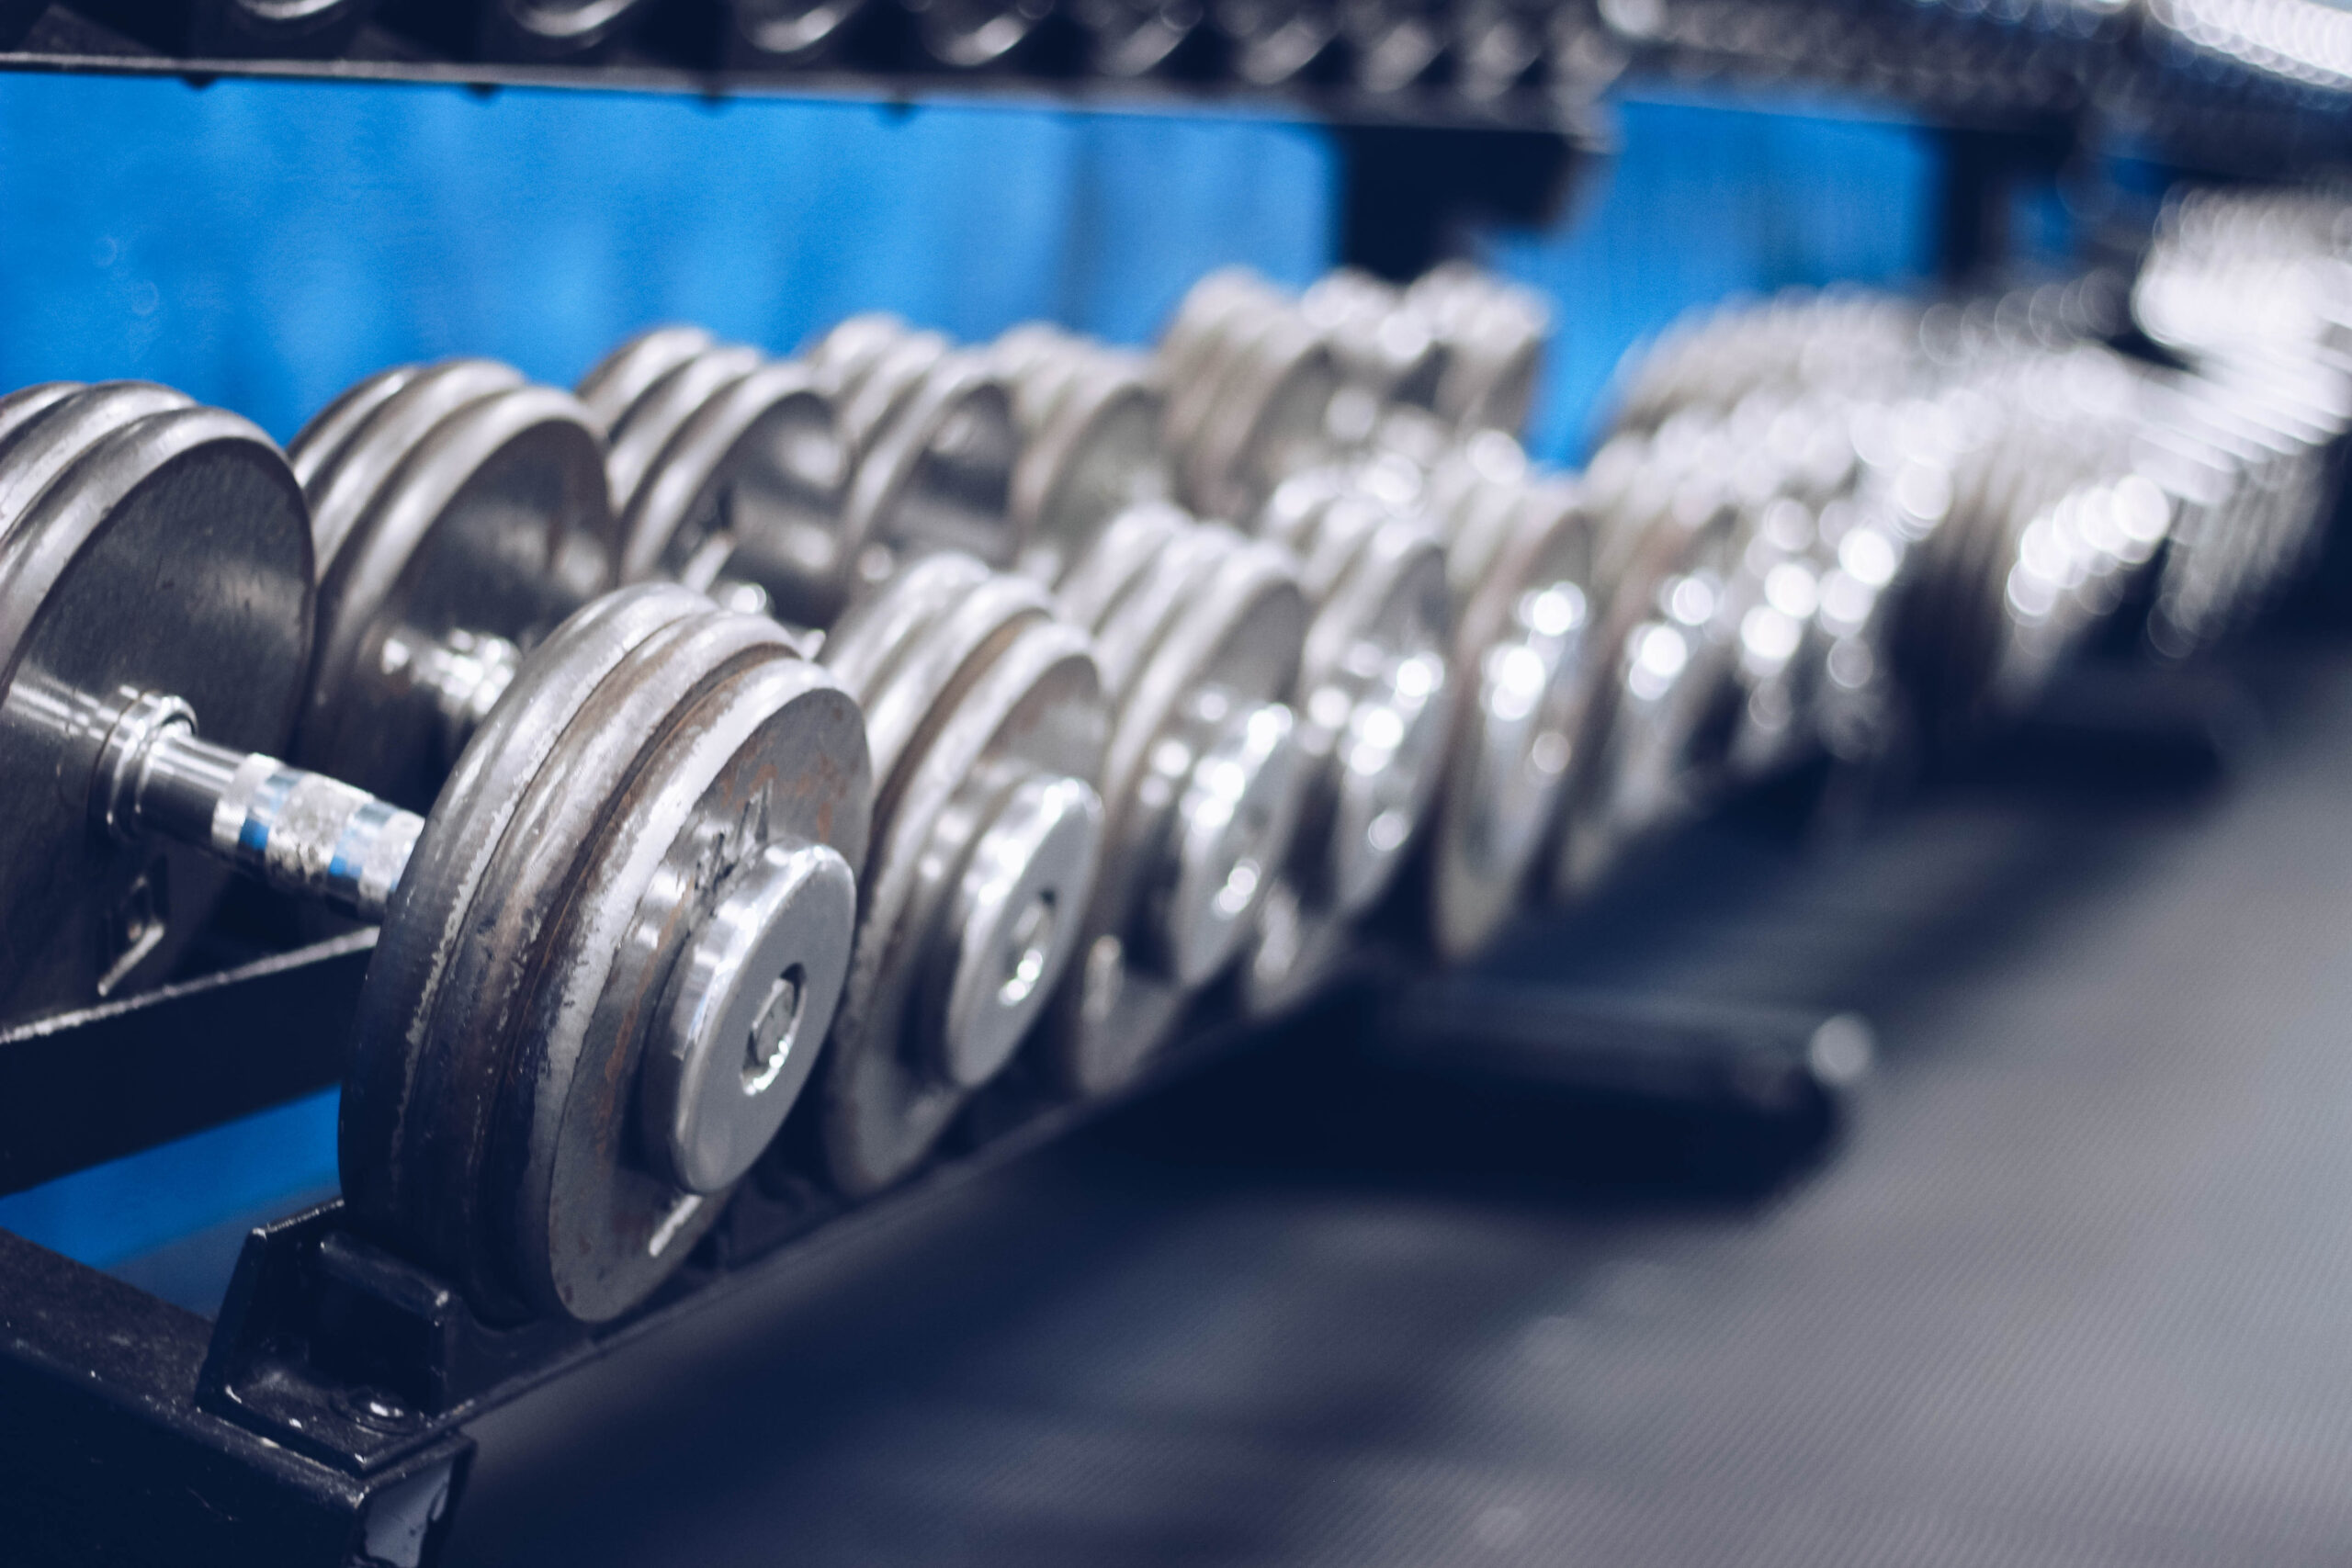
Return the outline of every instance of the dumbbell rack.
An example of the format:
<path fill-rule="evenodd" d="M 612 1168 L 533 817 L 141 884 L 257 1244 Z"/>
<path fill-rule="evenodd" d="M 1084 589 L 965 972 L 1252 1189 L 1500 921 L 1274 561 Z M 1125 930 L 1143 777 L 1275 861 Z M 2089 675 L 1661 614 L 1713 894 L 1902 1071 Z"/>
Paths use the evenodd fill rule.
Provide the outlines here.
<path fill-rule="evenodd" d="M 488 1325 L 447 1285 L 351 1232 L 337 1200 L 259 1228 L 247 1238 L 218 1320 L 207 1322 L 107 1275 L 0 1232 L 0 1529 L 25 1562 L 165 1560 L 177 1563 L 429 1563 L 454 1518 L 475 1449 L 466 1424 L 628 1343 L 783 1275 L 1158 1089 L 1283 1034 L 1323 1034 L 1314 1017 L 1216 1028 L 1182 1042 L 1127 1091 L 1097 1101 L 985 1105 L 956 1149 L 884 1198 L 851 1209 L 818 1194 L 746 1188 L 692 1261 L 650 1301 L 611 1325 Z M 14 1190 L 332 1085 L 375 933 L 367 932 L 0 1035 L 0 1189 Z M 1772 1011 L 1627 1012 L 1615 1004 L 1589 1018 L 1553 1008 L 1542 1020 L 1544 1048 L 1514 1057 L 1505 1027 L 1468 1066 L 1475 1077 L 1784 1112 L 1828 1103 L 1844 1086 L 1810 1048 L 1821 1017 Z M 1403 950 L 1374 947 L 1329 987 L 1317 1008 L 1412 968 Z M 105 1123 L 55 1115 L 56 1107 L 107 1103 Z M 1441 1044 L 1456 1077 L 1464 1066 L 1460 1042 Z"/>
<path fill-rule="evenodd" d="M 500 1326 L 479 1321 L 454 1290 L 351 1233 L 333 1202 L 264 1227 L 248 1239 L 221 1314 L 213 1324 L 0 1231 L 0 1535 L 18 1562 L 428 1563 L 448 1531 L 471 1460 L 470 1419 L 924 1203 L 1105 1113 L 1115 1102 L 1006 1109 L 986 1139 L 956 1150 L 889 1196 L 850 1212 L 801 1194 L 747 1191 L 695 1260 L 648 1304 L 612 1325 Z M 147 51 L 59 7 L 0 69 L 708 93 L 775 93 L 902 102 L 945 93 L 987 101 L 1191 113 L 1205 107 L 1327 122 L 1344 152 L 1343 257 L 1393 277 L 1419 271 L 1465 220 L 1538 220 L 1555 209 L 1577 163 L 1604 143 L 1585 107 L 1531 100 L 1472 113 L 1449 98 L 1312 89 L 1258 98 L 1179 86 L 845 74 L 727 79 L 638 56 L 593 66 L 503 66 L 426 57 L 382 39 L 334 62 L 196 61 Z M 373 937 L 358 935 L 0 1035 L 0 1192 L 20 1190 L 331 1086 Z M 1834 1097 L 1806 1051 L 1809 1025 L 1764 1016 L 1661 1026 L 1632 1047 L 1618 1019 L 1589 1058 L 1608 1082 L 1652 1079 L 1666 1096 Z M 2023 153 L 1954 168 L 1946 233 L 1957 266 L 1979 261 L 1986 241 L 1965 219 L 1990 182 L 2082 135 L 2078 114 L 2018 118 L 1977 108 L 1935 117 L 1952 134 Z M 1220 1030 L 1185 1041 L 1125 1100 L 1265 1040 L 1280 1024 Z M 107 1105 L 103 1123 L 54 1111 Z"/>

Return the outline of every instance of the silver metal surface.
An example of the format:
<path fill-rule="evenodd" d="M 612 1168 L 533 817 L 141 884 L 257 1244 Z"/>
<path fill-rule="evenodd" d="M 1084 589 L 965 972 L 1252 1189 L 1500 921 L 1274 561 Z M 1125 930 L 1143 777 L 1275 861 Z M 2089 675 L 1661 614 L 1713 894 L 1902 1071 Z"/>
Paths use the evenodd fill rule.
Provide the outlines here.
<path fill-rule="evenodd" d="M 1393 505 L 1371 472 L 1317 469 L 1285 481 L 1257 519 L 1258 534 L 1297 551 L 1312 614 L 1294 698 L 1307 776 L 1300 829 L 1248 970 L 1250 1003 L 1260 1010 L 1278 1010 L 1315 986 L 1343 941 L 1340 933 L 1381 899 L 1396 877 L 1438 793 L 1451 719 L 1451 619 L 1442 548 L 1422 523 Z"/>
<path fill-rule="evenodd" d="M 1163 400 L 1148 361 L 1037 322 L 1008 331 L 991 349 L 1012 386 L 1022 443 L 1009 497 L 1009 513 L 1024 543 L 1015 569 L 1053 587 L 1116 516 L 1130 506 L 1167 497 L 1173 483 L 1159 443 Z"/>
<path fill-rule="evenodd" d="M 666 576 L 717 595 L 730 584 L 753 585 L 776 615 L 803 623 L 830 619 L 840 576 L 851 452 L 831 401 L 818 389 L 809 367 L 711 342 L 694 329 L 667 328 L 624 344 L 582 381 L 581 395 L 612 433 L 611 479 L 621 528 L 621 574 L 625 581 Z"/>
<path fill-rule="evenodd" d="M 247 422 L 152 385 L 119 383 L 84 388 L 52 384 L 0 401 L 0 1016 L 22 1018 L 79 1005 L 161 980 L 201 928 L 230 874 L 205 852 L 147 840 L 128 845 L 91 820 L 91 771 L 125 694 L 171 693 L 200 715 L 209 735 L 232 749 L 282 750 L 293 722 L 309 654 L 311 539 L 300 496 L 276 446 Z"/>
<path fill-rule="evenodd" d="M 771 842 L 734 874 L 674 965 L 642 1070 L 639 1101 L 647 1152 L 656 1170 L 688 1193 L 720 1193 L 746 1174 L 772 1140 L 812 1069 L 839 1001 L 855 917 L 854 876 L 842 856 L 825 844 Z"/>
<path fill-rule="evenodd" d="M 319 633 L 315 676 L 292 760 L 418 811 L 427 808 L 494 688 L 497 662 L 477 657 L 501 641 L 526 649 L 613 580 L 616 535 L 594 418 L 574 398 L 491 361 L 461 360 L 389 371 L 347 392 L 298 435 L 290 455 L 311 506 L 319 549 Z"/>
<path fill-rule="evenodd" d="M 1490 942 L 1527 894 L 1530 875 L 1548 840 L 1578 756 L 1593 691 L 1596 598 L 1593 522 L 1579 492 L 1566 480 L 1537 480 L 1510 438 L 1490 431 L 1467 443 L 1432 479 L 1431 507 L 1448 525 L 1448 569 L 1455 615 L 1453 668 L 1461 685 L 1442 793 L 1430 833 L 1428 922 L 1431 945 L 1445 959 L 1465 959 Z"/>
<path fill-rule="evenodd" d="M 825 661 L 865 706 L 877 783 L 873 850 L 860 878 L 861 911 L 852 973 L 822 1069 L 819 1129 L 827 1180 L 844 1193 L 867 1193 L 899 1179 L 920 1162 L 978 1085 L 1002 1066 L 1060 981 L 1093 887 L 1102 834 L 1101 780 L 1109 729 L 1100 672 L 1084 634 L 1057 619 L 1042 588 L 951 553 L 918 561 L 846 618 L 829 640 Z"/>
<path fill-rule="evenodd" d="M 1103 1093 L 1133 1078 L 1177 1026 L 1189 999 L 1227 968 L 1250 933 L 1264 897 L 1288 858 L 1307 780 L 1292 710 L 1282 701 L 1295 683 L 1307 618 L 1295 565 L 1276 548 L 1157 505 L 1125 513 L 1069 575 L 1060 600 L 1070 619 L 1092 629 L 1115 707 L 1104 783 L 1108 823 L 1104 873 L 1088 913 L 1082 953 L 1040 1043 L 1056 1079 L 1073 1093 Z"/>
<path fill-rule="evenodd" d="M 1010 387 L 998 367 L 981 351 L 958 349 L 940 334 L 916 332 L 891 316 L 851 317 L 810 347 L 807 358 L 818 383 L 832 400 L 855 463 L 828 581 L 802 618 L 814 625 L 829 626 L 847 604 L 887 581 L 906 563 L 933 550 L 959 550 L 997 568 L 1011 568 L 1022 556 L 1023 523 L 1010 511 L 1013 474 L 1021 446 Z"/>
<path fill-rule="evenodd" d="M 690 1190 L 673 1177 L 705 1179 L 738 1160 L 748 1119 L 781 1118 L 791 1050 L 752 1113 L 729 1119 L 684 1096 L 684 1146 L 637 1156 L 646 1119 L 639 1077 L 658 1042 L 677 1043 L 676 1013 L 663 1006 L 679 966 L 752 930 L 766 988 L 747 957 L 734 971 L 755 998 L 752 1023 L 774 1030 L 773 981 L 799 971 L 808 1029 L 842 963 L 840 927 L 808 917 L 825 906 L 824 876 L 775 906 L 768 850 L 823 846 L 849 865 L 865 855 L 872 781 L 856 705 L 768 620 L 723 613 L 684 588 L 647 585 L 605 596 L 571 619 L 526 661 L 511 691 L 468 748 L 421 840 L 394 901 L 362 1001 L 342 1121 L 344 1190 L 357 1213 L 463 1285 L 484 1311 L 604 1319 L 628 1308 L 669 1275 L 718 1213 L 722 1189 Z M 740 1034 L 707 1033 L 686 1065 L 744 1062 L 752 1024 Z M 691 1073 L 655 1069 L 676 1112 Z"/>

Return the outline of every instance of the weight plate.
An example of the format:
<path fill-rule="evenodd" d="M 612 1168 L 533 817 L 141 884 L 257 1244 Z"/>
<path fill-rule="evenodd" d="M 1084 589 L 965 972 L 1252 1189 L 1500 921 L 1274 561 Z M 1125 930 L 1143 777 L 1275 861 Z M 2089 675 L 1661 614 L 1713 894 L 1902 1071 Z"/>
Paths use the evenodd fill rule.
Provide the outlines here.
<path fill-rule="evenodd" d="M 742 345 L 715 344 L 678 365 L 637 398 L 618 419 L 606 424 L 607 465 L 610 494 L 614 507 L 626 515 L 650 471 L 681 427 L 715 396 L 755 369 L 763 359 L 758 351 Z"/>
<path fill-rule="evenodd" d="M 836 1189 L 854 1196 L 899 1179 L 918 1164 L 979 1084 L 978 1075 L 951 1076 L 940 1061 L 935 1009 L 926 1000 L 959 933 L 943 930 L 975 837 L 1012 792 L 1033 778 L 1099 779 L 1108 733 L 1100 675 L 1084 634 L 1050 617 L 1037 600 L 1020 605 L 1013 611 L 955 616 L 930 629 L 944 649 L 917 646 L 890 671 L 868 715 L 882 714 L 888 739 L 876 738 L 876 756 L 893 755 L 876 795 L 873 852 L 860 883 L 860 919 L 851 974 L 821 1072 L 818 1125 L 826 1174 Z M 1071 885 L 1056 888 L 1057 924 L 1013 1006 L 1032 1010 L 1045 1003 L 1066 962 L 1093 877 L 1091 848 Z M 914 585 L 926 589 L 955 581 L 944 562 L 924 562 Z M 933 694 L 923 716 L 912 724 L 902 717 L 924 691 Z"/>
<path fill-rule="evenodd" d="M 1001 570 L 1017 561 L 1023 543 L 1008 514 L 1012 472 L 1020 446 L 1009 389 L 980 355 L 957 352 L 932 367 L 911 396 L 865 446 L 850 485 L 842 545 L 850 576 L 844 592 L 869 591 L 917 553 L 957 549 Z"/>
<path fill-rule="evenodd" d="M 88 1003 L 162 979 L 202 925 L 230 874 L 198 851 L 116 843 L 93 824 L 86 797 L 96 708 L 124 690 L 170 693 L 191 704 L 207 738 L 238 750 L 281 750 L 290 728 L 308 661 L 312 588 L 309 523 L 299 491 L 278 448 L 246 421 L 149 385 L 114 384 L 11 401 L 0 419 L 41 400 L 40 412 L 15 420 L 0 461 L 0 1016 L 19 1017 Z"/>
<path fill-rule="evenodd" d="M 1144 581 L 1174 584 L 1167 615 L 1123 682 L 1104 770 L 1105 849 L 1103 868 L 1072 967 L 1057 996 L 1041 1043 L 1053 1078 L 1069 1092 L 1105 1094 L 1134 1079 L 1178 1024 L 1187 999 L 1219 971 L 1245 938 L 1289 850 L 1299 805 L 1298 770 L 1242 808 L 1262 813 L 1240 895 L 1221 911 L 1233 932 L 1196 975 L 1158 953 L 1147 926 L 1163 920 L 1172 837 L 1197 753 L 1228 716 L 1283 699 L 1295 682 L 1307 612 L 1292 561 L 1280 550 L 1215 526 L 1196 526 L 1189 552 L 1171 540 L 1148 566 Z M 1113 633 L 1153 619 L 1131 600 L 1109 606 L 1099 624 Z"/>
<path fill-rule="evenodd" d="M 1046 418 L 1028 430 L 1012 477 L 1008 506 L 1014 528 L 1024 541 L 1019 570 L 1050 585 L 1057 582 L 1115 515 L 1130 506 L 1164 497 L 1170 487 L 1159 446 L 1161 402 L 1159 393 L 1133 368 L 1099 361 L 1077 367 Z"/>
<path fill-rule="evenodd" d="M 1572 490 L 1549 488 L 1518 492 L 1508 533 L 1457 615 L 1453 670 L 1461 687 L 1440 800 L 1429 839 L 1429 930 L 1432 949 L 1448 963 L 1465 960 L 1485 947 L 1518 907 L 1567 789 L 1597 669 L 1590 656 L 1595 632 L 1588 588 L 1592 581 L 1593 525 Z"/>
<path fill-rule="evenodd" d="M 574 389 L 601 429 L 609 434 L 621 423 L 632 407 L 651 389 L 684 363 L 718 344 L 716 339 L 706 329 L 678 324 L 652 328 L 625 342 L 593 367 Z"/>
<path fill-rule="evenodd" d="M 828 585 L 839 579 L 842 516 L 852 457 L 835 423 L 831 402 L 817 391 L 808 367 L 797 361 L 769 360 L 709 399 L 675 432 L 623 514 L 622 574 L 632 581 L 658 572 L 686 577 L 698 589 L 721 576 L 754 583 L 766 591 L 775 612 L 786 620 L 808 621 L 821 605 L 810 584 Z"/>
<path fill-rule="evenodd" d="M 390 400 L 350 438 L 345 457 L 322 467 L 317 479 L 339 520 L 340 542 L 321 575 L 318 661 L 294 761 L 419 812 L 430 806 L 449 766 L 449 727 L 429 682 L 433 653 L 462 635 L 492 635 L 526 648 L 610 581 L 614 531 L 600 443 L 586 411 L 565 391 L 516 383 L 462 397 L 493 376 L 420 377 Z"/>
<path fill-rule="evenodd" d="M 345 1191 L 356 1214 L 459 1282 L 481 1310 L 506 1316 L 557 1311 L 594 1322 L 626 1310 L 682 1258 L 721 1204 L 692 1203 L 635 1165 L 629 1148 L 636 1055 L 692 904 L 762 843 L 792 837 L 831 844 L 854 863 L 864 854 L 870 784 L 854 704 L 763 618 L 726 615 L 683 588 L 650 584 L 607 595 L 563 625 L 529 660 L 458 765 L 396 893 L 363 995 L 341 1130 Z"/>

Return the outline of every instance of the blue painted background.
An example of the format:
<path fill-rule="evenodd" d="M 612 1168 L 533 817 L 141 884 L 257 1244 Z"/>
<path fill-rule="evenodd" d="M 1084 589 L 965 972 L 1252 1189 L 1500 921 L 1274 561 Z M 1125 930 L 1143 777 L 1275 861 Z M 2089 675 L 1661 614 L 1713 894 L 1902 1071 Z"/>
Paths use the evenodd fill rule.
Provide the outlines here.
<path fill-rule="evenodd" d="M 1042 315 L 1124 341 L 1147 341 L 1194 276 L 1237 260 L 1299 286 L 1334 260 L 1334 153 L 1315 130 L 1268 123 L 944 107 L 900 112 L 857 105 L 764 100 L 713 106 L 662 97 L 302 85 L 0 76 L 0 390 L 43 378 L 153 378 L 248 414 L 282 439 L 349 381 L 391 362 L 459 353 L 499 355 L 540 378 L 569 384 L 621 336 L 653 321 L 683 318 L 782 351 L 853 310 L 885 308 L 972 338 Z M 1484 259 L 1553 295 L 1564 332 L 1538 409 L 1535 446 L 1555 461 L 1579 455 L 1611 368 L 1627 347 L 1688 307 L 1731 294 L 1844 278 L 1903 281 L 1929 268 L 1934 165 L 1916 134 L 1814 101 L 1643 102 L 1621 105 L 1623 148 L 1554 231 L 1487 235 Z M 201 1306 L 217 1296 L 227 1251 L 175 1238 L 214 1236 L 333 1184 L 333 1095 L 327 1095 L 0 1201 L 0 1225 Z"/>

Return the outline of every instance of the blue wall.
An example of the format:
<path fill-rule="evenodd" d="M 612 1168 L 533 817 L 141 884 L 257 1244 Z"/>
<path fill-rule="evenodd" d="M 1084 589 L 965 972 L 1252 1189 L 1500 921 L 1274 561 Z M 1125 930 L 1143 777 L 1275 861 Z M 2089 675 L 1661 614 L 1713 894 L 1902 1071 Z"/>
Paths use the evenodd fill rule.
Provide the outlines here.
<path fill-rule="evenodd" d="M 391 362 L 459 353 L 490 354 L 567 384 L 629 331 L 680 318 L 780 350 L 856 309 L 887 308 L 971 337 L 1041 314 L 1128 342 L 1148 339 L 1193 276 L 1236 260 L 1301 285 L 1332 261 L 1334 157 L 1320 133 L 1275 124 L 959 107 L 911 110 L 768 99 L 716 107 L 655 97 L 224 82 L 200 91 L 172 82 L 0 75 L 0 389 L 51 378 L 149 377 L 249 414 L 281 438 L 349 381 Z M 1814 105 L 1649 103 L 1623 105 L 1623 151 L 1555 232 L 1492 235 L 1487 259 L 1553 294 L 1565 329 L 1539 408 L 1538 450 L 1560 461 L 1578 455 L 1609 373 L 1624 349 L 1694 303 L 1793 284 L 1922 275 L 1931 262 L 1932 164 L 1912 131 Z M 332 1094 L 2 1201 L 0 1225 L 106 1267 L 333 1181 Z"/>
<path fill-rule="evenodd" d="M 1270 123 L 767 100 L 709 105 L 672 96 L 509 91 L 487 99 L 452 89 L 223 82 L 199 92 L 175 82 L 0 76 L 0 386 L 53 378 L 150 377 L 247 413 L 282 438 L 349 381 L 392 362 L 465 352 L 505 357 L 535 376 L 569 384 L 625 334 L 658 320 L 684 319 L 782 351 L 853 310 L 887 308 L 969 337 L 1044 314 L 1124 339 L 1148 336 L 1193 276 L 1237 260 L 1300 284 L 1329 264 L 1331 153 L 1319 133 Z"/>

